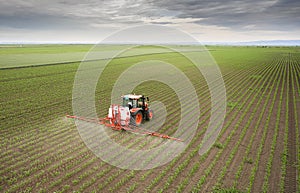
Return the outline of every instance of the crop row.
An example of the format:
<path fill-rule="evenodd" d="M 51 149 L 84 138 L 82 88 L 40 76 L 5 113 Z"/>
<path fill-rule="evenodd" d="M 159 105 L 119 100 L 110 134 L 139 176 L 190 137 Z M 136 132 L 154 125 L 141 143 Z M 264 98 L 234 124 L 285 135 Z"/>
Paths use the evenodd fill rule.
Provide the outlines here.
<path fill-rule="evenodd" d="M 197 151 L 199 147 L 196 150 Z M 187 162 L 184 162 L 184 163 L 187 163 Z M 192 153 L 195 154 L 195 153 Z M 195 151 L 194 151 L 195 152 Z M 181 167 L 182 167 L 182 166 Z"/>
<path fill-rule="evenodd" d="M 244 118 L 248 113 L 248 112 L 254 103 L 255 99 L 261 95 L 259 95 L 260 93 L 258 92 L 250 94 L 248 92 L 247 95 L 246 99 L 243 99 L 243 102 L 240 107 L 241 109 L 245 109 L 242 114 L 234 125 L 233 129 L 231 131 L 227 136 L 222 146 L 216 155 L 211 163 L 204 172 L 205 174 L 200 177 L 200 179 L 194 188 L 194 191 L 200 191 L 202 186 L 206 180 L 206 179 L 213 169 L 218 160 L 221 156 L 224 150 L 226 150 L 229 144 L 233 137 L 236 133 L 239 126 Z M 224 129 L 229 128 L 229 127 L 232 122 L 236 117 L 238 113 L 238 110 L 234 116 L 233 114 L 233 118 L 228 121 L 224 127 Z M 241 141 L 247 130 L 247 127 L 243 127 L 243 128 L 240 134 L 239 133 L 240 139 L 239 137 L 238 141 Z M 238 147 L 239 143 L 236 143 L 234 147 Z M 256 81 L 255 86 L 259 86 L 259 81 L 258 84 Z M 262 81 L 267 82 L 267 78 Z M 248 103 L 247 99 L 251 99 Z M 233 153 L 235 148 L 233 148 L 232 151 Z M 232 159 L 229 156 L 229 160 Z"/>
<path fill-rule="evenodd" d="M 241 161 L 241 165 L 238 167 L 239 171 L 237 175 L 236 174 L 236 179 L 237 179 L 245 163 L 251 163 L 251 158 L 248 157 L 249 152 L 257 132 L 258 128 L 259 125 L 265 112 L 266 108 L 269 103 L 269 99 L 271 95 L 276 77 L 274 79 L 269 81 L 265 89 L 263 90 L 261 94 L 262 96 L 266 96 L 265 102 L 262 102 L 263 97 L 260 97 L 256 103 L 255 107 L 252 111 L 251 114 L 246 123 L 243 127 L 247 128 L 244 133 L 241 133 L 240 137 L 229 156 L 225 163 L 225 165 L 222 169 L 217 179 L 217 183 L 213 187 L 217 189 L 223 184 L 221 182 L 224 178 L 232 161 L 235 157 L 236 153 L 238 152 L 238 148 L 242 148 L 241 143 L 243 141 L 247 141 L 243 138 L 245 137 L 247 131 L 248 133 L 252 132 L 252 134 L 245 151 L 245 154 L 243 158 L 243 161 Z M 254 131 L 251 130 L 253 129 L 248 129 L 253 122 L 254 116 L 258 114 L 260 106 L 263 105 L 261 109 L 263 110 L 259 113 L 258 119 L 255 124 Z M 275 68 L 274 71 L 275 71 L 279 70 Z M 269 113 L 271 114 L 272 110 L 272 108 Z M 270 84 L 273 83 L 272 85 Z"/>

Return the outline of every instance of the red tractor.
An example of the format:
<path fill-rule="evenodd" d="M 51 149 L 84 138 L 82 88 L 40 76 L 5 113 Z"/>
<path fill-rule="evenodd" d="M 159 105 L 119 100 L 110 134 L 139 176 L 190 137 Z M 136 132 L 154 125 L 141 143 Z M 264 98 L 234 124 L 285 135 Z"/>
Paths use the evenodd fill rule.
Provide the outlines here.
<path fill-rule="evenodd" d="M 153 112 L 149 107 L 148 101 L 149 103 L 149 99 L 147 96 L 145 99 L 144 95 L 139 95 L 130 94 L 122 96 L 123 100 L 123 107 L 128 107 L 130 112 L 130 124 L 137 126 L 139 126 L 142 122 L 144 120 L 151 120 L 153 117 Z M 147 102 L 146 100 L 147 98 Z"/>
<path fill-rule="evenodd" d="M 73 115 L 67 115 L 68 118 L 70 118 L 104 125 L 111 128 L 115 130 L 123 130 L 141 134 L 153 136 L 171 140 L 182 141 L 181 139 L 173 137 L 167 135 L 152 131 L 148 131 L 142 128 L 138 128 L 135 126 L 140 126 L 143 120 L 151 120 L 153 117 L 153 111 L 149 107 L 149 98 L 142 95 L 129 94 L 122 96 L 123 100 L 123 105 L 114 104 L 110 105 L 110 107 L 108 112 L 108 116 L 104 118 L 90 118 Z"/>
<path fill-rule="evenodd" d="M 127 95 L 122 96 L 123 102 L 122 106 L 120 105 L 111 105 L 109 109 L 108 116 L 109 119 L 114 121 L 113 124 L 117 125 L 128 126 L 129 124 L 135 126 L 140 126 L 144 119 L 145 120 L 151 120 L 153 117 L 153 112 L 149 107 L 149 99 L 147 96 L 145 99 L 144 95 L 127 94 Z"/>

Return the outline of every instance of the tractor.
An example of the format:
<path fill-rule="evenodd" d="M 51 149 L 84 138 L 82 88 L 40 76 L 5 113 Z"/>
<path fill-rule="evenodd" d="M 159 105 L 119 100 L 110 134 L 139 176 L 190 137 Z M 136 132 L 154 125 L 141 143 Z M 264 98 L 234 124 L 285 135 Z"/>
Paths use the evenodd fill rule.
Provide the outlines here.
<path fill-rule="evenodd" d="M 129 124 L 135 126 L 140 126 L 144 120 L 150 121 L 153 117 L 153 111 L 149 106 L 149 97 L 146 97 L 143 95 L 128 94 L 122 96 L 123 102 L 122 106 L 120 105 L 111 105 L 109 109 L 108 118 L 115 121 L 113 124 L 117 125 L 128 126 Z"/>
<path fill-rule="evenodd" d="M 153 117 L 153 112 L 150 108 L 148 102 L 149 104 L 149 98 L 142 95 L 129 94 L 122 96 L 123 101 L 123 105 L 113 104 L 110 105 L 107 117 L 103 118 L 91 118 L 83 117 L 75 115 L 66 115 L 66 117 L 83 121 L 95 123 L 111 128 L 114 130 L 122 130 L 140 134 L 163 138 L 165 139 L 169 139 L 182 142 L 183 140 L 153 131 L 149 131 L 139 127 L 144 120 L 151 120 Z"/>

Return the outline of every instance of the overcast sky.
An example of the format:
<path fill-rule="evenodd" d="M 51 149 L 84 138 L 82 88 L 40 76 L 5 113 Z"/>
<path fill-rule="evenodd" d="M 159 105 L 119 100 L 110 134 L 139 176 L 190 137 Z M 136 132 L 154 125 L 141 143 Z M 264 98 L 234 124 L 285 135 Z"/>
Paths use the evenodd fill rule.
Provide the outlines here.
<path fill-rule="evenodd" d="M 190 34 L 198 40 L 202 42 L 229 42 L 263 40 L 287 40 L 300 39 L 300 0 L 246 0 L 242 1 L 236 0 L 220 0 L 216 1 L 206 0 L 161 0 L 157 1 L 147 0 L 115 0 L 111 1 L 95 0 L 53 0 L 49 1 L 43 0 L 0 0 L 0 42 L 42 41 L 47 42 L 98 42 L 112 33 L 127 27 L 136 26 L 146 24 L 154 24 L 178 28 Z"/>

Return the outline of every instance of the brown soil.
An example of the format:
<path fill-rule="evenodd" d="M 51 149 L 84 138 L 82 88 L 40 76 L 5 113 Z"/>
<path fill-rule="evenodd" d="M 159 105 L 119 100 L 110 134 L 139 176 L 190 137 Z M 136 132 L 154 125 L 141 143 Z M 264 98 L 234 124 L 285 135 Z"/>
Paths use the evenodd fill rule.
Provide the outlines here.
<path fill-rule="evenodd" d="M 287 166 L 286 170 L 285 187 L 285 192 L 297 192 L 297 155 L 296 136 L 297 138 L 296 131 L 296 124 L 294 110 L 294 102 L 292 82 L 293 81 L 290 77 L 289 80 L 289 100 L 288 105 L 289 109 L 288 114 L 288 142 L 287 146 L 288 146 Z M 290 74 L 293 73 L 289 67 L 288 71 L 289 70 Z"/>

